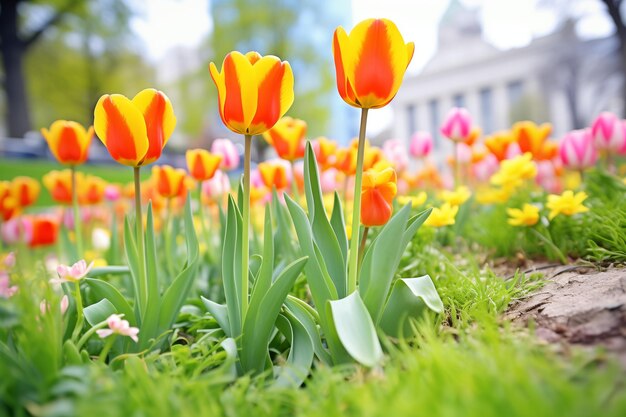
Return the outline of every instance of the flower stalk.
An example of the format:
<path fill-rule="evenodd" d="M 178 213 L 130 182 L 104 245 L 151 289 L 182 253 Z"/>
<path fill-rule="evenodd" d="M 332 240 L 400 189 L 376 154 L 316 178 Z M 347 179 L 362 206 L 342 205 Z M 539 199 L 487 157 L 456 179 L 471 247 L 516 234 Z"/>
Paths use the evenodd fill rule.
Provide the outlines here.
<path fill-rule="evenodd" d="M 81 223 L 79 207 L 78 198 L 77 181 L 76 168 L 75 164 L 70 166 L 71 176 L 72 198 L 73 213 L 74 225 L 74 230 L 76 242 L 77 256 L 82 258 L 83 250 L 82 240 Z"/>
<path fill-rule="evenodd" d="M 249 218 L 250 196 L 250 181 L 251 147 L 252 135 L 245 135 L 244 164 L 243 189 L 242 228 L 242 256 L 241 299 L 242 319 L 245 318 L 248 307 L 248 284 L 249 262 Z"/>
<path fill-rule="evenodd" d="M 145 255 L 144 231 L 143 226 L 143 219 L 141 201 L 141 186 L 140 167 L 138 166 L 134 168 L 135 207 L 135 221 L 136 229 L 137 249 L 139 257 L 139 298 L 141 302 L 140 304 L 143 310 L 147 303 L 147 279 Z"/>

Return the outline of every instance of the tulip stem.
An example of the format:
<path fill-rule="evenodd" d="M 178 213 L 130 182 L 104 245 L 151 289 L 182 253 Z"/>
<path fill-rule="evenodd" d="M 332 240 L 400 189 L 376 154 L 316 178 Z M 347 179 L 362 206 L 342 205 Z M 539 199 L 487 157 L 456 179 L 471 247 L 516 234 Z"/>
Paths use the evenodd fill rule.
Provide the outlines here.
<path fill-rule="evenodd" d="M 174 274 L 172 255 L 171 250 L 172 252 L 171 244 L 173 236 L 172 214 L 173 208 L 173 198 L 167 198 L 166 203 L 166 214 L 165 223 L 163 228 L 163 232 L 165 252 L 165 258 L 167 271 L 170 276 L 170 279 L 173 280 Z"/>
<path fill-rule="evenodd" d="M 210 263 L 212 263 L 212 259 L 210 251 L 210 239 L 206 225 L 205 219 L 204 208 L 202 204 L 202 189 L 203 181 L 198 181 L 198 185 L 197 189 L 198 195 L 198 211 L 199 219 L 201 226 L 201 231 L 203 240 L 204 239 L 206 247 L 206 255 Z"/>
<path fill-rule="evenodd" d="M 461 185 L 461 181 L 460 168 L 461 168 L 460 161 L 460 145 L 455 142 L 454 141 L 455 151 L 455 188 L 457 188 Z"/>
<path fill-rule="evenodd" d="M 82 236 L 81 229 L 81 223 L 78 200 L 77 179 L 76 169 L 75 165 L 71 165 L 70 169 L 71 173 L 72 201 L 73 210 L 74 230 L 76 244 L 77 254 L 78 258 L 82 258 L 83 254 Z"/>
<path fill-rule="evenodd" d="M 364 231 L 362 236 L 359 249 L 359 254 L 358 267 L 360 271 L 360 269 L 364 255 L 368 234 L 370 228 L 366 226 L 365 228 L 364 226 Z"/>
<path fill-rule="evenodd" d="M 103 348 L 100 353 L 98 360 L 99 363 L 104 364 L 106 363 L 106 359 L 113 345 L 116 338 L 116 334 L 112 334 L 114 335 L 109 336 L 105 342 Z"/>
<path fill-rule="evenodd" d="M 77 315 L 74 330 L 72 334 L 72 339 L 77 341 L 79 336 L 83 326 L 83 307 L 80 286 L 80 281 L 75 281 L 75 293 L 76 311 Z"/>
<path fill-rule="evenodd" d="M 368 109 L 363 107 L 361 114 L 357 159 L 354 193 L 353 197 L 352 230 L 350 242 L 349 266 L 348 270 L 349 274 L 347 292 L 349 295 L 356 290 L 357 280 L 358 250 L 358 245 L 360 225 L 360 215 L 361 197 L 362 177 L 365 139 L 367 119 Z"/>
<path fill-rule="evenodd" d="M 242 215 L 242 257 L 241 306 L 242 312 L 241 317 L 242 323 L 245 318 L 248 307 L 248 285 L 249 263 L 249 217 L 250 195 L 250 176 L 251 142 L 252 138 L 251 135 L 245 135 L 244 170 L 243 185 L 244 189 Z"/>
<path fill-rule="evenodd" d="M 139 288 L 136 289 L 139 291 L 140 309 L 142 316 L 145 311 L 145 308 L 147 304 L 147 279 L 145 257 L 143 221 L 141 201 L 141 188 L 140 167 L 134 167 L 135 204 L 135 218 L 136 232 L 137 248 L 139 259 Z"/>

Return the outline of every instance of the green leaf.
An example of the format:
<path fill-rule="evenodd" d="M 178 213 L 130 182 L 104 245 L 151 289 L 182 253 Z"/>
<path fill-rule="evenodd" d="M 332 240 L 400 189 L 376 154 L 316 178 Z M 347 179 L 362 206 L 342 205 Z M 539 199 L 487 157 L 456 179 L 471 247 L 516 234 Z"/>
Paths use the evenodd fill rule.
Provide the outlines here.
<path fill-rule="evenodd" d="M 104 321 L 111 315 L 117 313 L 117 311 L 115 307 L 110 301 L 105 298 L 96 303 L 91 305 L 84 308 L 83 312 L 84 316 L 90 325 L 93 326 Z"/>
<path fill-rule="evenodd" d="M 101 276 L 114 275 L 121 275 L 128 274 L 131 272 L 128 266 L 118 266 L 110 265 L 112 266 L 96 267 L 90 270 L 88 276 L 92 278 L 96 278 Z"/>
<path fill-rule="evenodd" d="M 315 355 L 323 362 L 329 366 L 333 364 L 332 358 L 327 349 L 323 346 L 320 333 L 314 316 L 315 310 L 311 312 L 312 308 L 303 301 L 289 295 L 285 301 L 285 305 L 291 314 L 297 318 L 299 322 L 303 325 L 309 336 L 313 344 Z"/>
<path fill-rule="evenodd" d="M 342 254 L 343 259 L 345 264 L 347 262 L 348 250 L 348 242 L 347 235 L 345 227 L 345 223 L 341 201 L 337 192 L 334 192 L 334 200 L 333 209 L 330 222 L 340 247 Z"/>
<path fill-rule="evenodd" d="M 218 304 L 202 296 L 201 295 L 201 300 L 209 312 L 215 319 L 228 338 L 231 337 L 231 329 L 229 321 L 228 312 L 226 305 Z"/>
<path fill-rule="evenodd" d="M 152 206 L 150 201 L 147 210 L 145 236 L 145 251 L 146 263 L 147 293 L 146 308 L 142 316 L 142 328 L 139 336 L 140 340 L 139 344 L 140 348 L 144 348 L 151 339 L 155 339 L 164 331 L 159 326 L 159 319 L 161 300 L 159 288 L 157 268 L 157 257 Z"/>
<path fill-rule="evenodd" d="M 251 292 L 250 303 L 255 302 L 255 299 L 264 297 L 272 283 L 272 277 L 274 269 L 274 244 L 271 211 L 267 205 L 265 211 L 264 232 L 264 240 L 262 262 L 260 270 Z"/>
<path fill-rule="evenodd" d="M 314 239 L 321 253 L 329 275 L 333 282 L 339 297 L 345 297 L 347 289 L 347 270 L 345 258 L 334 231 L 328 219 L 323 202 L 321 189 L 315 155 L 310 142 L 307 142 L 306 152 L 304 165 L 305 185 L 307 204 Z"/>
<path fill-rule="evenodd" d="M 296 251 L 297 245 L 294 244 L 290 225 L 288 220 L 289 216 L 288 210 L 281 202 L 278 196 L 275 188 L 273 188 L 273 196 L 271 204 L 273 211 L 274 218 L 276 219 L 275 244 L 275 253 L 285 259 L 292 259 L 297 256 Z"/>
<path fill-rule="evenodd" d="M 404 336 L 405 337 L 412 336 L 412 330 L 408 318 L 418 318 L 429 309 L 437 313 L 442 313 L 444 309 L 443 304 L 431 279 L 428 275 L 416 278 L 399 279 L 395 283 L 380 322 L 380 326 L 385 333 L 391 336 L 396 337 Z"/>
<path fill-rule="evenodd" d="M 379 364 L 383 356 L 382 349 L 376 333 L 376 329 L 368 311 L 358 292 L 356 291 L 346 297 L 338 300 L 328 301 L 326 308 L 329 316 L 332 320 L 336 334 L 349 355 L 358 362 L 369 367 L 373 367 Z"/>
<path fill-rule="evenodd" d="M 288 310 L 284 314 L 280 314 L 276 322 L 277 326 L 291 345 L 285 366 L 275 368 L 276 385 L 280 387 L 299 387 L 309 375 L 314 356 L 313 342 L 310 337 L 304 325 L 292 314 Z"/>
<path fill-rule="evenodd" d="M 178 314 L 192 287 L 194 279 L 196 275 L 199 258 L 199 243 L 195 232 L 191 208 L 190 197 L 188 194 L 184 212 L 184 225 L 187 253 L 185 266 L 162 296 L 162 298 L 159 315 L 159 334 L 171 328 L 175 321 Z"/>
<path fill-rule="evenodd" d="M 78 350 L 75 345 L 71 339 L 67 339 L 63 345 L 63 352 L 64 364 L 65 366 L 78 365 L 82 365 L 82 359 Z"/>
<path fill-rule="evenodd" d="M 366 252 L 361 269 L 359 291 L 375 323 L 378 323 L 384 303 L 391 287 L 392 281 L 397 270 L 401 255 L 405 248 L 402 237 L 406 227 L 412 205 L 408 204 L 397 213 L 383 228 Z"/>
<path fill-rule="evenodd" d="M 137 326 L 137 320 L 132 308 L 126 299 L 114 286 L 107 282 L 98 279 L 86 278 L 85 281 L 90 288 L 92 293 L 98 298 L 102 299 L 106 299 L 112 303 L 117 311 L 124 316 L 131 326 Z"/>
<path fill-rule="evenodd" d="M 294 283 L 307 261 L 307 256 L 290 263 L 280 274 L 263 297 L 257 297 L 251 300 L 245 319 L 241 343 L 241 365 L 244 371 L 262 372 L 265 368 L 267 349 L 275 322 L 283 303 Z"/>
<path fill-rule="evenodd" d="M 143 296 L 143 284 L 141 283 L 141 279 L 139 269 L 140 262 L 138 256 L 138 252 L 133 232 L 131 230 L 130 223 L 127 216 L 124 222 L 124 245 L 125 253 L 132 279 L 135 298 L 135 314 L 139 324 L 141 324 L 142 315 L 141 315 L 145 308 L 145 299 Z"/>
<path fill-rule="evenodd" d="M 238 227 L 237 217 L 235 204 L 232 196 L 229 196 L 224 235 L 224 242 L 222 256 L 222 277 L 225 297 L 231 329 L 230 333 L 232 337 L 237 337 L 240 335 L 242 322 L 241 313 L 241 304 L 239 286 L 238 282 L 240 278 L 236 273 L 237 271 L 236 265 L 241 256 L 241 246 L 237 244 L 241 238 L 241 232 Z"/>
<path fill-rule="evenodd" d="M 237 359 L 237 347 L 236 342 L 233 338 L 229 337 L 224 340 L 220 343 L 221 346 L 227 354 L 227 358 L 222 365 L 222 369 L 226 369 L 230 375 L 233 380 L 237 377 L 237 369 L 236 365 Z"/>

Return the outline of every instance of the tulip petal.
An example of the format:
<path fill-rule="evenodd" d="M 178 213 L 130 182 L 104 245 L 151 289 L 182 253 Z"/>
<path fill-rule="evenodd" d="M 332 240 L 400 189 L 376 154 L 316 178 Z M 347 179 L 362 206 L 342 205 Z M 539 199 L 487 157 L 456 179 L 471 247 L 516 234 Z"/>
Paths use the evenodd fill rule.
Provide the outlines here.
<path fill-rule="evenodd" d="M 354 60 L 350 54 L 351 48 L 350 48 L 348 36 L 343 28 L 339 26 L 334 33 L 332 49 L 335 63 L 337 85 L 338 91 L 343 100 L 355 107 L 360 107 L 349 79 L 348 74 L 353 74 L 354 64 Z"/>
<path fill-rule="evenodd" d="M 254 73 L 258 87 L 258 105 L 254 116 L 249 127 L 249 134 L 259 134 L 271 128 L 287 110 L 293 102 L 294 97 L 293 92 L 293 75 L 290 67 L 287 62 L 281 62 L 280 59 L 274 56 L 265 56 L 258 60 L 254 65 Z"/>
<path fill-rule="evenodd" d="M 161 155 L 163 149 L 173 132 L 176 125 L 176 119 L 171 102 L 165 94 L 155 89 L 143 89 L 132 99 L 132 103 L 140 110 L 145 120 L 146 127 L 149 143 L 149 147 L 142 164 L 148 164 L 157 160 Z"/>

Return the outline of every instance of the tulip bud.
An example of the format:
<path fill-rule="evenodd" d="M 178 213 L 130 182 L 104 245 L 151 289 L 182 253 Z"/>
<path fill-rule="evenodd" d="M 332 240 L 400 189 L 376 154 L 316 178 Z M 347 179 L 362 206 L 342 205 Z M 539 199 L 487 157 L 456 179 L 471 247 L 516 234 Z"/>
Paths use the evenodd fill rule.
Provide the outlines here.
<path fill-rule="evenodd" d="M 429 155 L 431 151 L 433 146 L 433 142 L 432 135 L 428 132 L 420 131 L 422 132 L 417 132 L 412 136 L 410 146 L 410 151 L 411 155 L 417 158 L 423 158 Z"/>
<path fill-rule="evenodd" d="M 440 129 L 441 133 L 446 137 L 456 142 L 466 142 L 472 132 L 472 121 L 470 113 L 467 109 L 454 107 L 448 113 Z"/>
<path fill-rule="evenodd" d="M 592 136 L 590 130 L 585 129 L 583 130 L 574 130 L 565 135 L 560 144 L 560 157 L 565 167 L 577 170 L 582 170 L 594 165 L 597 159 L 597 154 Z"/>

